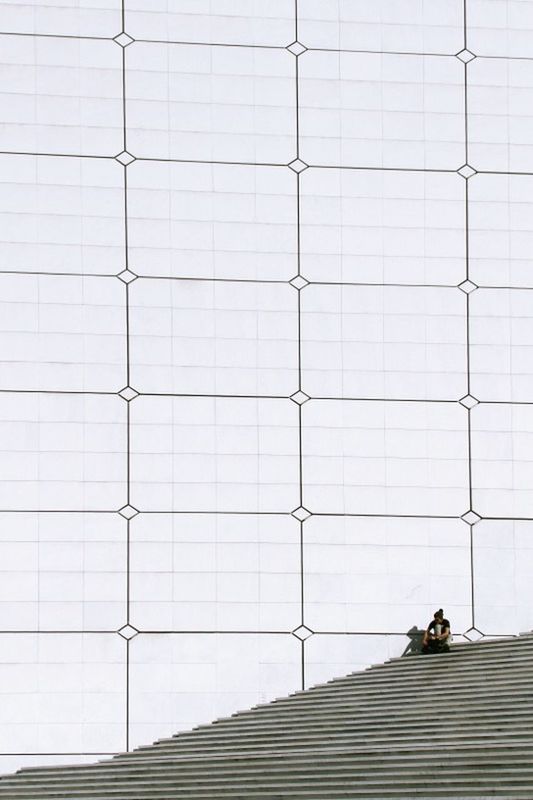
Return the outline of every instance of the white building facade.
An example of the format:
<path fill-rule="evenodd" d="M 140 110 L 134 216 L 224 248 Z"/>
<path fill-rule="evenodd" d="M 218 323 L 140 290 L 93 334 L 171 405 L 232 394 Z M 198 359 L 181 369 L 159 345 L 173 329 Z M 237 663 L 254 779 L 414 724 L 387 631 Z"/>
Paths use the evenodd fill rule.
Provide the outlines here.
<path fill-rule="evenodd" d="M 0 3 L 2 123 L 0 127 L 0 693 L 0 773 L 31 764 L 92 761 L 402 653 L 438 607 L 443 607 L 457 639 L 510 635 L 533 627 L 533 1 L 526 0 L 128 0 Z"/>

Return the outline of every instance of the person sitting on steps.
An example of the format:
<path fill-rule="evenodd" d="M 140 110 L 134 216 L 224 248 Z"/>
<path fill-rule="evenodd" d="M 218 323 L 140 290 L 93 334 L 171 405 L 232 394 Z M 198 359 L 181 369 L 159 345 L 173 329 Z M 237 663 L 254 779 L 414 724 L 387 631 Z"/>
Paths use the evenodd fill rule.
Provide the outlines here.
<path fill-rule="evenodd" d="M 443 609 L 440 609 L 434 613 L 434 619 L 430 622 L 424 634 L 422 645 L 422 653 L 438 653 L 449 652 L 450 649 L 449 644 L 451 640 L 451 630 L 449 620 L 445 619 Z"/>

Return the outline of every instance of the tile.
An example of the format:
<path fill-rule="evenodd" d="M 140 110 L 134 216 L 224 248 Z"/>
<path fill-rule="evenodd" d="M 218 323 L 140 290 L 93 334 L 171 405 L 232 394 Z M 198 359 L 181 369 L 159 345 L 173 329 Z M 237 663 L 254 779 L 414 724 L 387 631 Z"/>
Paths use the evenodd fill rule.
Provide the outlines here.
<path fill-rule="evenodd" d="M 471 413 L 472 425 L 472 469 L 473 507 L 481 516 L 508 517 L 533 517 L 533 506 L 529 489 L 533 474 L 530 455 L 532 434 L 533 410 L 530 405 L 504 405 L 496 404 L 481 404 L 475 407 Z"/>
<path fill-rule="evenodd" d="M 464 226 L 465 180 L 456 174 L 367 170 L 309 169 L 303 171 L 300 180 L 301 270 L 308 280 L 336 282 L 436 284 L 459 284 L 464 278 L 466 240 Z"/>
<path fill-rule="evenodd" d="M 271 0 L 268 4 L 255 0 L 220 0 L 214 5 L 206 0 L 158 0 L 149 4 L 140 0 L 131 0 L 126 6 L 126 27 L 131 36 L 147 39 L 156 39 L 168 41 L 218 43 L 285 47 L 294 40 L 294 3 L 290 0 Z"/>
<path fill-rule="evenodd" d="M 271 511 L 287 513 L 298 505 L 299 484 L 298 455 L 298 408 L 291 400 L 190 397 L 143 397 L 136 400 L 132 407 L 131 451 L 132 455 L 132 502 L 144 510 L 171 511 Z"/>
<path fill-rule="evenodd" d="M 54 157 L 41 158 L 33 156 L 2 154 L 0 158 L 0 262 L 5 270 L 25 272 L 39 271 L 54 273 L 116 274 L 124 268 L 124 208 L 123 169 L 115 160 Z"/>
<path fill-rule="evenodd" d="M 117 634 L 1 634 L 0 636 L 0 669 L 2 673 L 2 720 L 0 724 L 0 747 L 4 755 L 39 752 L 54 753 L 115 751 L 124 749 L 126 708 L 125 699 L 125 645 Z"/>
<path fill-rule="evenodd" d="M 142 630 L 214 631 L 218 630 L 291 631 L 300 620 L 300 525 L 290 516 L 219 515 L 205 514 L 195 515 L 141 514 L 132 521 L 130 530 L 131 596 L 132 624 Z"/>
<path fill-rule="evenodd" d="M 296 174 L 285 167 L 260 167 L 237 165 L 145 162 L 137 161 L 128 169 L 128 229 L 131 267 L 137 274 L 176 277 L 266 280 L 288 280 L 297 274 L 297 235 Z"/>
<path fill-rule="evenodd" d="M 120 397 L 81 395 L 63 395 L 0 393 L 0 428 L 3 445 L 0 454 L 0 508 L 7 510 L 114 510 L 124 505 L 126 473 L 126 405 Z"/>
<path fill-rule="evenodd" d="M 533 63 L 523 60 L 478 58 L 469 65 L 469 84 L 468 97 L 469 119 L 468 127 L 469 141 L 469 161 L 476 170 L 511 171 L 533 171 L 533 115 L 530 110 L 533 97 Z"/>
<path fill-rule="evenodd" d="M 47 37 L 38 38 L 0 35 L 2 78 L 0 82 L 0 100 L 6 110 L 0 137 L 0 150 L 21 152 L 113 156 L 123 150 L 122 90 L 121 49 L 112 41 Z"/>
<path fill-rule="evenodd" d="M 119 281 L 107 278 L 87 277 L 44 276 L 0 273 L 0 359 L 3 363 L 0 379 L 0 388 L 18 390 L 117 391 L 126 384 L 126 299 L 124 287 Z"/>
<path fill-rule="evenodd" d="M 126 522 L 118 514 L 72 514 L 0 513 L 0 562 L 2 566 L 2 576 L 0 592 L 0 630 L 115 630 L 121 626 L 126 616 Z"/>
<path fill-rule="evenodd" d="M 472 295 L 470 303 L 470 347 L 471 369 L 471 392 L 478 400 L 514 402 L 529 402 L 532 396 L 533 384 L 533 370 L 531 366 L 531 359 L 533 352 L 533 325 L 531 317 L 531 292 L 527 290 L 479 289 Z"/>
<path fill-rule="evenodd" d="M 465 409 L 456 404 L 400 402 L 394 403 L 320 400 L 307 402 L 302 408 L 303 468 L 304 492 L 303 505 L 310 510 L 323 513 L 446 515 L 459 515 L 468 508 L 467 424 Z"/>
<path fill-rule="evenodd" d="M 300 108 L 301 158 L 309 164 L 354 167 L 432 169 L 458 169 L 464 162 L 464 83 L 463 66 L 459 60 L 441 57 L 339 52 L 306 52 L 300 59 Z"/>
<path fill-rule="evenodd" d="M 484 56 L 496 56 L 512 58 L 529 57 L 533 43 L 533 15 L 530 5 L 522 0 L 500 0 L 496 3 L 489 0 L 469 0 L 468 9 L 468 47 L 476 54 Z"/>
<path fill-rule="evenodd" d="M 334 0 L 325 4 L 319 0 L 300 0 L 298 7 L 299 29 L 299 39 L 308 47 L 347 50 L 401 51 L 408 52 L 453 54 L 463 48 L 463 6 L 461 0 L 445 0 L 445 2 L 433 3 L 429 0 L 414 3 L 404 0 L 391 3 L 386 0 L 375 0 L 372 4 L 361 0 Z"/>
<path fill-rule="evenodd" d="M 487 286 L 533 287 L 532 256 L 533 241 L 529 223 L 533 209 L 530 197 L 533 187 L 533 177 L 528 175 L 482 175 L 478 174 L 469 179 L 469 242 L 470 276 L 477 284 Z"/>
<path fill-rule="evenodd" d="M 285 164 L 296 156 L 295 137 L 295 58 L 289 52 L 282 50 L 173 44 L 136 43 L 127 48 L 128 145 L 134 155 L 161 158 Z"/>
<path fill-rule="evenodd" d="M 0 31 L 29 34 L 95 37 L 112 37 L 121 30 L 121 0 L 100 0 L 96 3 L 91 0 L 62 0 L 52 3 L 21 2 L 16 0 L 13 2 L 4 2 L 0 8 Z"/>
<path fill-rule="evenodd" d="M 148 280 L 137 280 L 131 288 L 130 335 L 131 381 L 138 391 L 165 393 L 268 395 L 290 396 L 298 387 L 298 296 L 294 288 L 286 284 Z"/>
<path fill-rule="evenodd" d="M 490 634 L 495 633 L 513 635 L 529 630 L 533 602 L 533 595 L 530 578 L 533 559 L 532 537 L 533 527 L 531 522 L 515 520 L 483 520 L 473 527 L 473 549 L 474 585 L 476 612 L 476 626 L 485 633 Z"/>
<path fill-rule="evenodd" d="M 466 366 L 466 303 L 464 294 L 454 288 L 343 286 L 321 286 L 308 286 L 302 294 L 301 306 L 302 364 L 302 389 L 311 396 L 328 397 L 405 399 L 457 400 L 467 393 Z"/>

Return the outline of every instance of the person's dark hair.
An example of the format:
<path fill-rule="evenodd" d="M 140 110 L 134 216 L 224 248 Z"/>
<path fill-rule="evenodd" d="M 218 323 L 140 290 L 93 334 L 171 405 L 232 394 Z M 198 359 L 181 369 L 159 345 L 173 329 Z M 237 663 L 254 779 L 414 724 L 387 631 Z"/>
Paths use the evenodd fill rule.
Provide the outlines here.
<path fill-rule="evenodd" d="M 443 618 L 444 616 L 444 612 L 442 608 L 440 609 L 434 613 L 434 618 L 441 617 Z"/>

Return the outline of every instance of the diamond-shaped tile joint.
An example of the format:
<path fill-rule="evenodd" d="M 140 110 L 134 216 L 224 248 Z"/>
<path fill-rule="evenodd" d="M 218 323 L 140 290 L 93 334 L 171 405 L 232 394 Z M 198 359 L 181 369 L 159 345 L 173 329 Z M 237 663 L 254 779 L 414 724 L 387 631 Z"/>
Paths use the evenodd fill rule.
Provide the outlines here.
<path fill-rule="evenodd" d="M 131 283 L 139 277 L 128 269 L 126 269 L 116 275 L 122 281 L 127 284 Z"/>
<path fill-rule="evenodd" d="M 305 625 L 302 625 L 295 629 L 291 632 L 294 636 L 302 641 L 304 641 L 315 633 Z"/>
<path fill-rule="evenodd" d="M 303 289 L 309 285 L 309 281 L 307 281 L 302 275 L 298 275 L 293 277 L 289 282 L 293 287 L 299 291 Z"/>
<path fill-rule="evenodd" d="M 476 170 L 468 164 L 463 164 L 458 170 L 457 168 L 457 173 L 467 180 L 477 174 Z"/>
<path fill-rule="evenodd" d="M 464 49 L 455 54 L 458 59 L 464 63 L 468 63 L 477 57 L 476 55 L 467 49 Z"/>
<path fill-rule="evenodd" d="M 471 395 L 467 394 L 458 401 L 462 405 L 469 410 L 479 404 L 479 400 Z"/>
<path fill-rule="evenodd" d="M 471 281 L 467 279 L 458 285 L 457 289 L 458 288 L 466 294 L 470 294 L 478 288 L 478 285 Z"/>
<path fill-rule="evenodd" d="M 123 151 L 116 155 L 115 159 L 124 166 L 127 166 L 137 159 L 132 154 L 127 151 Z"/>
<path fill-rule="evenodd" d="M 118 510 L 118 513 L 126 519 L 131 519 L 140 513 L 138 509 L 128 504 Z"/>
<path fill-rule="evenodd" d="M 131 44 L 135 41 L 133 37 L 129 36 L 126 32 L 123 31 L 113 38 L 113 42 L 114 41 L 120 46 L 124 48 Z"/>
<path fill-rule="evenodd" d="M 310 166 L 307 163 L 298 158 L 297 158 L 287 164 L 290 169 L 297 173 L 301 173 Z"/>
<path fill-rule="evenodd" d="M 299 405 L 303 405 L 306 402 L 312 398 L 303 391 L 299 390 L 289 397 L 292 401 Z"/>
<path fill-rule="evenodd" d="M 295 41 L 288 45 L 286 49 L 294 55 L 298 57 L 308 50 L 301 42 Z"/>
<path fill-rule="evenodd" d="M 128 624 L 127 624 L 120 628 L 117 632 L 120 636 L 129 641 L 137 635 L 139 634 L 139 631 L 134 627 Z"/>
<path fill-rule="evenodd" d="M 471 509 L 461 516 L 461 519 L 466 523 L 470 525 L 474 525 L 480 521 L 483 518 Z"/>
<path fill-rule="evenodd" d="M 302 522 L 308 518 L 312 515 L 310 511 L 304 507 L 300 506 L 292 511 L 291 514 L 297 519 Z"/>
<path fill-rule="evenodd" d="M 139 396 L 139 392 L 138 392 L 130 386 L 126 386 L 118 392 L 119 396 L 125 400 L 129 402 L 133 400 Z"/>
<path fill-rule="evenodd" d="M 469 640 L 474 642 L 479 640 L 483 638 L 485 634 L 474 627 L 472 627 L 464 633 L 465 638 Z"/>

